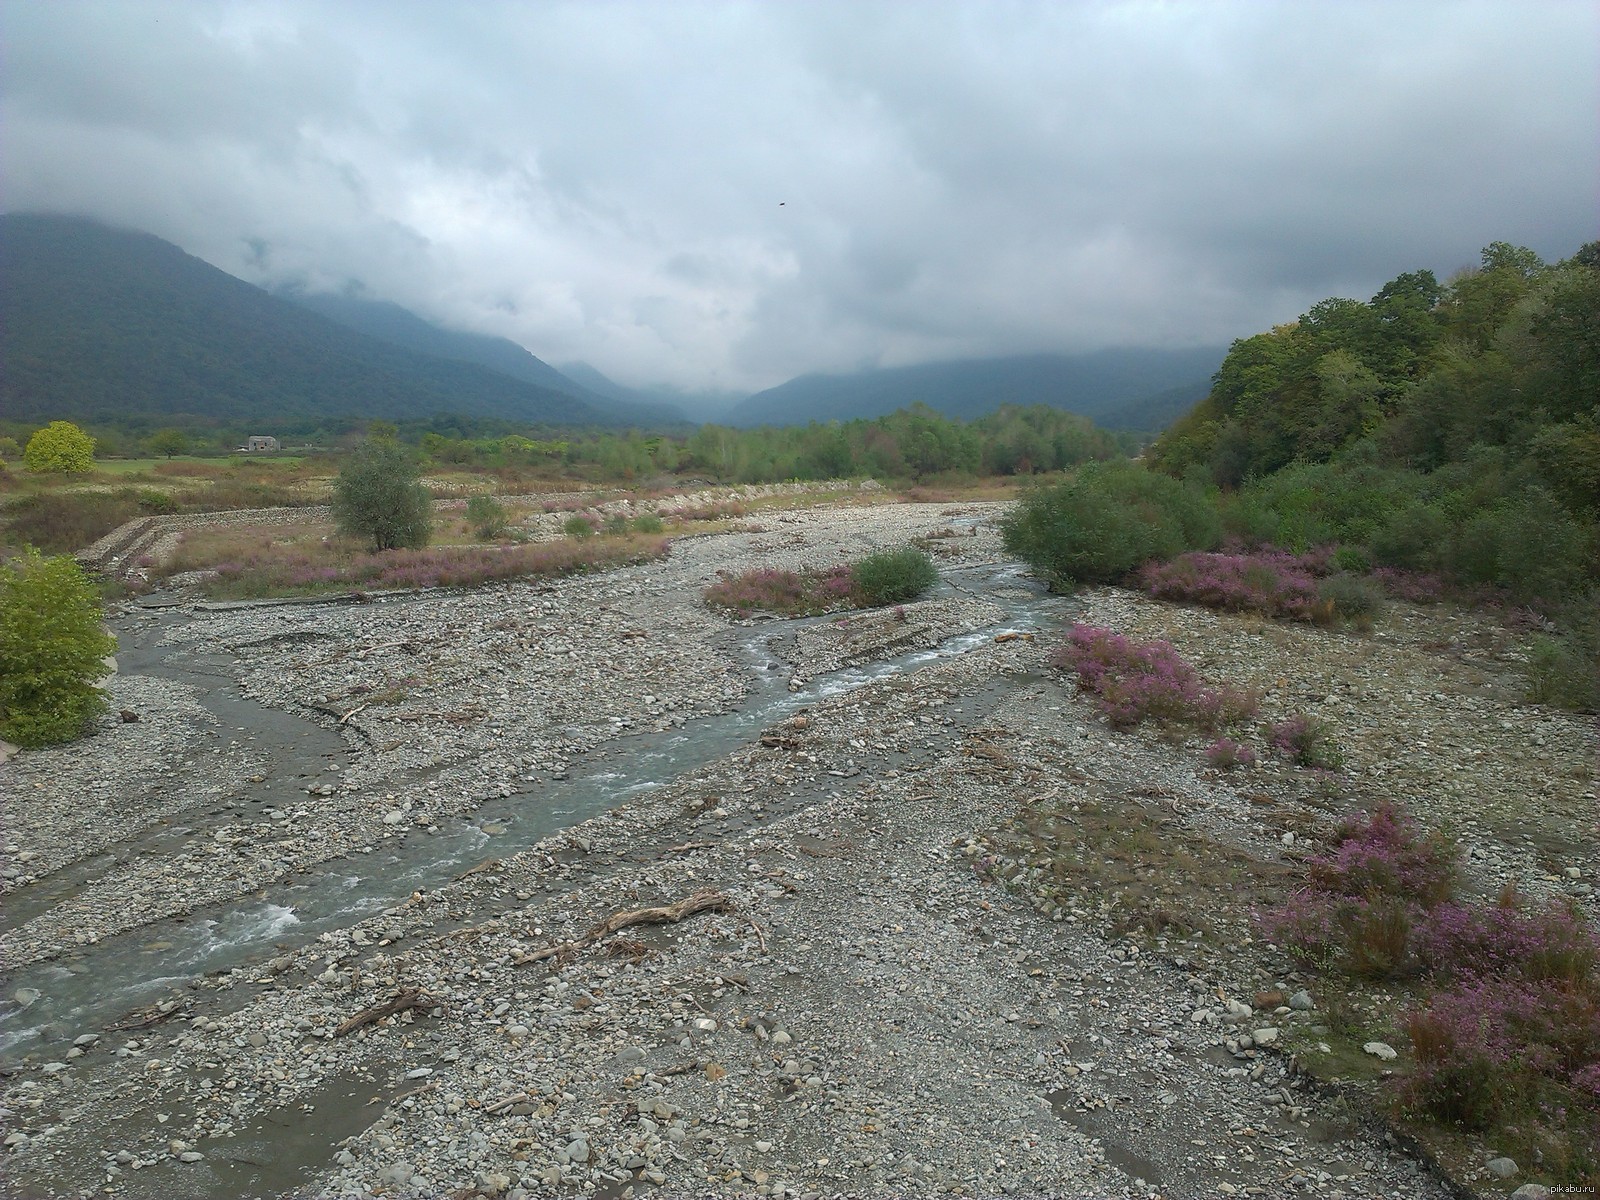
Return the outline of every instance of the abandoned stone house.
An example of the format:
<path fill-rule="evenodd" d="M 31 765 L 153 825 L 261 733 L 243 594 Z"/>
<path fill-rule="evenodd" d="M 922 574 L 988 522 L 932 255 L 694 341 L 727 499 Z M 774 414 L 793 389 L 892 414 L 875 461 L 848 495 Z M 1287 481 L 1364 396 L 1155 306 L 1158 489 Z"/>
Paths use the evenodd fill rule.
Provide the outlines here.
<path fill-rule="evenodd" d="M 270 436 L 248 436 L 244 449 L 249 452 L 268 452 L 277 451 L 281 448 L 277 438 Z"/>

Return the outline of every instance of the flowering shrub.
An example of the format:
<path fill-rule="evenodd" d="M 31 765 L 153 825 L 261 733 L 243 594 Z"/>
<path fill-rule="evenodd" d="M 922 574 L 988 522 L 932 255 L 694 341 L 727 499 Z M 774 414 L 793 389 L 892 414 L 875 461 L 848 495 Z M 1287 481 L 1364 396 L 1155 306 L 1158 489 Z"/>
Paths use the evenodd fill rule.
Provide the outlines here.
<path fill-rule="evenodd" d="M 1527 1075 L 1511 1067 L 1529 1047 L 1525 1035 L 1539 1021 L 1543 998 L 1535 993 L 1494 981 L 1480 981 L 1435 996 L 1405 1022 L 1418 1063 L 1404 1090 L 1413 1104 L 1473 1130 L 1485 1129 L 1512 1101 L 1526 1101 Z"/>
<path fill-rule="evenodd" d="M 1325 622 L 1332 618 L 1332 607 L 1320 600 L 1313 565 L 1321 560 L 1268 549 L 1249 554 L 1207 553 L 1199 552 L 1183 554 L 1168 563 L 1149 563 L 1140 573 L 1141 582 L 1152 597 L 1200 604 L 1230 611 L 1248 611 L 1296 620 Z"/>
<path fill-rule="evenodd" d="M 1166 641 L 1136 642 L 1102 627 L 1074 624 L 1066 642 L 1052 653 L 1051 664 L 1077 674 L 1080 689 L 1094 694 L 1097 709 L 1117 728 L 1130 728 L 1151 717 L 1213 728 L 1236 723 L 1254 713 L 1255 698 L 1234 689 L 1206 687 L 1195 669 Z"/>
<path fill-rule="evenodd" d="M 308 552 L 292 552 L 270 546 L 218 566 L 203 587 L 210 596 L 251 597 L 361 587 L 394 588 L 463 587 L 492 581 L 565 575 L 664 557 L 669 540 L 660 537 L 629 541 L 582 542 L 574 541 L 540 542 L 502 549 L 480 547 L 390 551 L 348 556 L 334 562 Z"/>
<path fill-rule="evenodd" d="M 1168 562 L 1147 564 L 1140 572 L 1140 581 L 1152 597 L 1199 604 L 1228 611 L 1260 613 L 1267 616 L 1325 624 L 1344 619 L 1368 625 L 1383 607 L 1383 589 L 1362 577 L 1344 572 L 1332 573 L 1336 562 L 1351 560 L 1330 546 L 1298 555 L 1267 546 L 1250 552 L 1186 553 Z"/>
<path fill-rule="evenodd" d="M 1247 745 L 1236 742 L 1229 738 L 1224 737 L 1216 740 L 1205 750 L 1205 758 L 1210 765 L 1225 770 L 1231 770 L 1238 767 L 1255 765 L 1257 757 L 1253 749 Z"/>
<path fill-rule="evenodd" d="M 1554 981 L 1577 985 L 1592 977 L 1600 965 L 1600 936 L 1571 907 L 1555 904 L 1529 913 L 1511 896 L 1490 907 L 1445 902 L 1433 907 L 1415 933 L 1414 950 L 1424 968 L 1439 976 L 1518 976 L 1535 982 Z"/>
<path fill-rule="evenodd" d="M 1446 595 L 1446 584 L 1439 574 L 1388 567 L 1377 567 L 1371 573 L 1371 577 L 1389 596 L 1416 604 L 1438 604 Z"/>
<path fill-rule="evenodd" d="M 1388 804 L 1367 817 L 1343 823 L 1330 850 L 1310 861 L 1308 885 L 1260 921 L 1264 932 L 1308 964 L 1373 978 L 1420 970 L 1432 987 L 1404 1023 L 1416 1061 L 1400 1084 L 1403 1099 L 1415 1111 L 1474 1130 L 1494 1129 L 1498 1144 L 1516 1137 L 1539 1149 L 1545 1174 L 1562 1182 L 1589 1183 L 1600 1173 L 1600 935 L 1572 905 L 1555 903 L 1530 911 L 1510 892 L 1490 907 L 1455 900 L 1456 853 L 1439 834 L 1423 836 L 1411 820 Z"/>
<path fill-rule="evenodd" d="M 1333 741 L 1329 726 L 1316 718 L 1304 715 L 1298 715 L 1268 727 L 1269 738 L 1275 748 L 1298 765 L 1335 771 L 1344 762 L 1342 753 Z"/>
<path fill-rule="evenodd" d="M 843 607 L 875 607 L 895 599 L 909 599 L 925 590 L 938 576 L 930 561 L 919 551 L 911 549 L 874 555 L 855 564 L 841 564 L 824 571 L 794 571 L 765 568 L 722 579 L 704 591 L 706 604 L 747 614 L 758 609 L 787 616 L 815 615 Z M 905 620 L 903 608 L 897 616 Z M 919 568 L 926 563 L 926 573 Z"/>
<path fill-rule="evenodd" d="M 1332 850 L 1311 859 L 1308 865 L 1311 883 L 1324 892 L 1349 897 L 1384 895 L 1412 899 L 1430 908 L 1452 896 L 1457 879 L 1456 849 L 1441 833 L 1423 835 L 1413 820 L 1391 804 L 1383 803 L 1368 817 L 1347 819 L 1337 829 Z"/>

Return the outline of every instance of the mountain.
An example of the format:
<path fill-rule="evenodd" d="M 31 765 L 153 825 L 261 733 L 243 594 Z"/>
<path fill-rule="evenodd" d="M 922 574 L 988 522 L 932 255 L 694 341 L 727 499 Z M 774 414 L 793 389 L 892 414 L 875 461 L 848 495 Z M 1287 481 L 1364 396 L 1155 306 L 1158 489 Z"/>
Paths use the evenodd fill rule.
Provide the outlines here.
<path fill-rule="evenodd" d="M 560 364 L 561 373 L 580 384 L 591 393 L 636 404 L 664 406 L 685 414 L 692 420 L 698 422 L 721 421 L 736 404 L 746 398 L 745 393 L 683 392 L 662 388 L 652 389 L 631 388 L 615 382 L 587 362 L 578 361 Z"/>
<path fill-rule="evenodd" d="M 948 416 L 971 420 L 1008 404 L 1043 404 L 1084 415 L 1109 428 L 1155 428 L 1149 421 L 1169 422 L 1206 394 L 1210 378 L 1225 357 L 1225 347 L 1176 350 L 1106 350 L 1080 355 L 1038 355 L 938 363 L 870 370 L 848 375 L 805 375 L 752 396 L 734 409 L 727 420 L 737 426 L 788 425 L 881 416 L 919 401 Z"/>
<path fill-rule="evenodd" d="M 547 364 L 520 345 L 505 338 L 451 330 L 438 326 L 398 305 L 351 295 L 287 290 L 278 294 L 298 305 L 363 334 L 405 349 L 445 359 L 472 363 L 537 386 L 565 393 L 622 422 L 661 427 L 685 423 L 685 415 L 674 407 L 644 393 L 631 393 L 590 369 L 594 376 L 610 387 L 595 387 Z"/>
<path fill-rule="evenodd" d="M 573 394 L 471 363 L 433 356 L 366 336 L 218 270 L 159 238 L 65 215 L 7 214 L 0 217 L 0 412 L 17 419 L 118 420 L 141 415 L 197 415 L 270 426 L 274 419 L 341 417 L 401 419 L 453 412 L 548 426 L 596 425 L 626 423 Z"/>

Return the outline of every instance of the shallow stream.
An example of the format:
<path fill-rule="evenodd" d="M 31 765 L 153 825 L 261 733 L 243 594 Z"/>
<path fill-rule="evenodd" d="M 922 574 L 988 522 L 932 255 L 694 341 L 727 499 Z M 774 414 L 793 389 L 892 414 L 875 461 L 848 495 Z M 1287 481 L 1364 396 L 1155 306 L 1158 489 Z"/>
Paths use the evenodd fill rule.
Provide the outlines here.
<path fill-rule="evenodd" d="M 250 898 L 149 925 L 20 972 L 8 981 L 0 1006 L 0 1056 L 12 1059 L 102 1028 L 137 1007 L 171 996 L 196 977 L 254 963 L 395 906 L 418 890 L 437 890 L 489 856 L 505 858 L 748 744 L 764 729 L 800 709 L 890 676 L 907 674 L 986 644 L 1000 631 L 1048 628 L 1062 607 L 1012 565 L 946 571 L 938 590 L 977 596 L 1004 608 L 1003 621 L 949 639 L 938 646 L 819 676 L 790 692 L 788 671 L 772 647 L 805 622 L 771 622 L 741 632 L 734 649 L 751 675 L 751 688 L 737 708 L 669 731 L 625 736 L 601 746 L 564 778 L 541 781 L 505 798 L 490 800 L 431 834 L 420 831 L 376 845 L 371 853 L 334 859 Z M 201 687 L 203 702 L 226 729 L 249 735 L 276 760 L 265 781 L 235 803 L 304 803 L 301 780 L 318 774 L 348 753 L 336 734 L 311 721 L 265 707 L 245 697 L 217 664 L 176 661 L 153 650 L 136 648 L 122 657 L 125 672 L 157 674 Z M 194 833 L 180 826 L 148 835 L 58 873 L 20 897 L 34 911 L 70 892 L 114 854 L 124 857 Z"/>

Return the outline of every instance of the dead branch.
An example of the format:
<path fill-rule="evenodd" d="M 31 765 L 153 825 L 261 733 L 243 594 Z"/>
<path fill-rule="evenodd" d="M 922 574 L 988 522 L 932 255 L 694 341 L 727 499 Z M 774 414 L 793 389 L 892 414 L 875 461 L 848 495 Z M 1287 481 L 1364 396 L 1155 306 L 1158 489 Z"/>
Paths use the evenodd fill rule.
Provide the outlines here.
<path fill-rule="evenodd" d="M 484 1107 L 482 1111 L 489 1115 L 498 1115 L 508 1110 L 518 1104 L 531 1102 L 533 1098 L 528 1092 L 524 1091 L 507 1096 Z"/>
<path fill-rule="evenodd" d="M 339 718 L 337 724 L 341 726 L 345 724 L 355 716 L 369 707 L 370 701 L 356 706 L 345 713 Z"/>
<path fill-rule="evenodd" d="M 106 1027 L 107 1030 L 132 1030 L 145 1028 L 157 1024 L 186 1013 L 190 1010 L 190 1003 L 185 1000 L 176 1002 L 163 1002 L 134 1010 Z"/>
<path fill-rule="evenodd" d="M 704 848 L 712 848 L 717 846 L 721 843 L 714 841 L 701 841 L 699 842 L 688 842 L 667 848 L 661 851 L 661 855 L 687 852 Z"/>
<path fill-rule="evenodd" d="M 464 880 L 472 875 L 483 872 L 500 870 L 503 866 L 502 861 L 496 858 L 489 858 L 469 868 L 462 873 L 455 877 L 456 881 Z"/>
<path fill-rule="evenodd" d="M 734 902 L 722 892 L 708 890 L 696 893 L 668 905 L 616 912 L 580 938 L 519 956 L 513 960 L 513 965 L 524 965 L 547 960 L 600 940 L 625 928 L 640 924 L 677 923 L 690 916 L 709 911 L 728 911 L 734 908 Z"/>
<path fill-rule="evenodd" d="M 333 1037 L 343 1037 L 369 1024 L 403 1011 L 415 1009 L 430 1009 L 439 1006 L 440 1002 L 417 986 L 401 990 L 391 998 L 371 1006 L 355 1014 L 335 1029 Z"/>
<path fill-rule="evenodd" d="M 763 931 L 761 927 L 753 918 L 746 914 L 746 919 L 758 939 L 758 943 L 761 953 L 765 954 L 767 949 L 766 939 Z"/>

